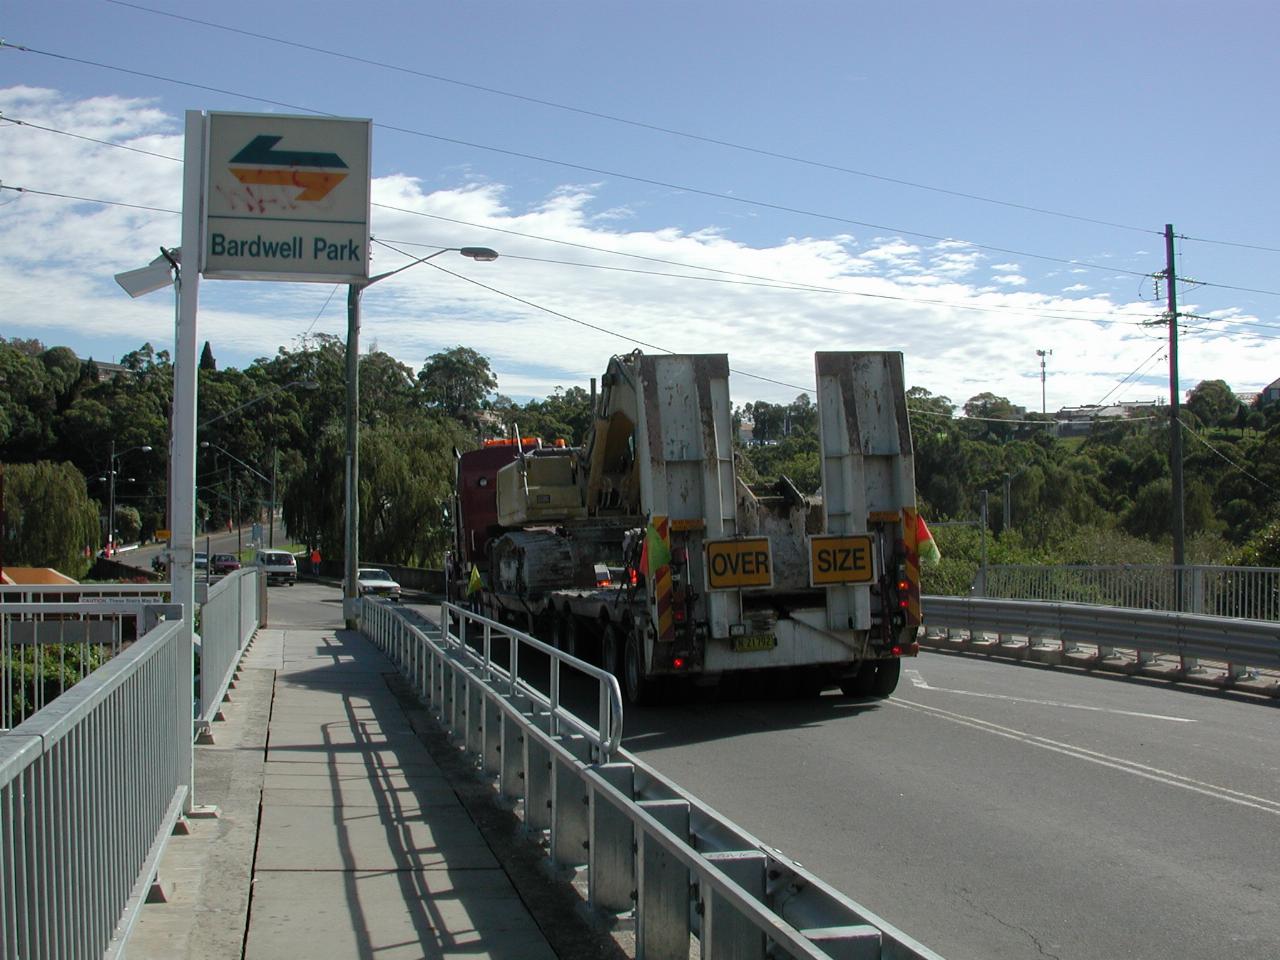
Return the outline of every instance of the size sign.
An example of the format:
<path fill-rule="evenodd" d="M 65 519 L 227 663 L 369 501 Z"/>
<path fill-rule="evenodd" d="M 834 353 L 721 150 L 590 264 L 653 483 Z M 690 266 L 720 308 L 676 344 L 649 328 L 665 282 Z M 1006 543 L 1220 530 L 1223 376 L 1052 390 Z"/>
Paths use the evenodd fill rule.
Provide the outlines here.
<path fill-rule="evenodd" d="M 864 584 L 874 581 L 874 569 L 872 555 L 873 543 L 870 535 L 823 535 L 810 537 L 810 584 L 815 587 L 845 584 Z"/>
<path fill-rule="evenodd" d="M 770 541 L 766 536 L 743 539 L 706 541 L 705 548 L 707 586 L 709 590 L 720 590 L 765 587 L 770 587 L 773 583 Z"/>

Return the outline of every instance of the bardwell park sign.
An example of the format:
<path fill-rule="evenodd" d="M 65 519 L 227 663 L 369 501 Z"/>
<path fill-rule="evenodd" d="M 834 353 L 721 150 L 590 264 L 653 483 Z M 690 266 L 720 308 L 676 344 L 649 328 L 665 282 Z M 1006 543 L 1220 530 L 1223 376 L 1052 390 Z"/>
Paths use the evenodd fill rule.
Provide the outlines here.
<path fill-rule="evenodd" d="M 208 118 L 202 275 L 209 278 L 280 280 L 350 283 L 368 278 L 371 121 L 363 120 L 210 112 Z"/>

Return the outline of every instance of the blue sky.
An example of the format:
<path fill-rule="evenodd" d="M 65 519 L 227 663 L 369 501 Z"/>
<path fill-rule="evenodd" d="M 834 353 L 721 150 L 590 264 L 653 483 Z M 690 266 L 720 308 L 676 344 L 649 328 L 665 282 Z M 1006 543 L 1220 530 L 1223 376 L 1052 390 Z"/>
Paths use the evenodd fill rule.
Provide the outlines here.
<path fill-rule="evenodd" d="M 525 399 L 599 375 L 609 355 L 638 347 L 730 354 L 734 401 L 788 400 L 811 384 L 814 349 L 901 349 L 909 382 L 962 401 L 985 390 L 1040 409 L 1039 349 L 1047 350 L 1047 406 L 1168 397 L 1161 328 L 1140 325 L 1162 308 L 1149 276 L 1164 267 L 1163 224 L 1177 228 L 1180 277 L 1180 305 L 1200 319 L 1186 319 L 1180 352 L 1183 390 L 1211 377 L 1253 391 L 1280 376 L 1280 252 L 1275 226 L 1274 9 L 1265 3 L 663 3 L 276 3 L 169 4 L 66 0 L 6 4 L 1 25 L 0 114 L 0 185 L 0 213 L 0 281 L 7 293 L 0 335 L 34 337 L 107 360 L 149 342 L 172 347 L 172 303 L 161 295 L 130 302 L 110 279 L 179 241 L 176 215 L 47 197 L 37 191 L 178 210 L 180 164 L 67 136 L 68 132 L 179 158 L 183 110 L 318 112 L 373 119 L 373 233 L 376 270 L 391 269 L 438 246 L 489 245 L 503 254 L 491 265 L 439 258 L 456 276 L 419 266 L 366 292 L 364 340 L 417 368 L 429 354 L 462 343 L 490 356 L 503 393 Z M 242 366 L 310 333 L 345 333 L 344 295 L 329 285 L 211 281 L 201 286 L 201 330 L 222 365 Z"/>

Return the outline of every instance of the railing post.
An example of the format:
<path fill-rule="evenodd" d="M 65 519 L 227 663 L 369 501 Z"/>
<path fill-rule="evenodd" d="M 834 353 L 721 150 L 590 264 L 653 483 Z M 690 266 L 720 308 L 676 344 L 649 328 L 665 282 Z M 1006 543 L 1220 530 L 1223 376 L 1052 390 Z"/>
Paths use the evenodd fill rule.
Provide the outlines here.
<path fill-rule="evenodd" d="M 524 744 L 525 738 L 519 720 L 515 718 L 509 710 L 500 709 L 500 759 L 499 792 L 504 797 L 512 800 L 526 796 L 526 777 Z"/>
<path fill-rule="evenodd" d="M 551 855 L 554 862 L 561 867 L 577 866 L 588 862 L 589 830 L 588 815 L 589 795 L 574 761 L 553 752 L 552 759 Z M 590 743 L 579 734 L 558 738 L 558 743 L 576 757 L 583 758 L 589 753 Z"/>
<path fill-rule="evenodd" d="M 688 869 L 649 833 L 641 829 L 638 836 L 636 926 L 636 960 L 687 960 L 689 953 L 690 923 L 690 894 Z M 690 829 L 690 803 L 684 800 L 641 801 L 639 807 L 683 841 L 687 841 Z"/>
<path fill-rule="evenodd" d="M 525 825 L 528 830 L 539 831 L 550 829 L 552 821 L 552 763 L 550 749 L 536 736 L 527 733 L 524 737 L 524 767 Z"/>
<path fill-rule="evenodd" d="M 711 888 L 702 893 L 703 913 L 701 937 L 704 958 L 742 960 L 750 958 L 763 958 L 765 950 L 765 937 L 761 930 L 721 895 Z M 705 859 L 723 872 L 749 894 L 763 902 L 765 891 L 766 856 L 761 851 L 750 850 L 706 854 Z"/>
<path fill-rule="evenodd" d="M 635 874 L 634 829 L 630 818 L 602 795 L 600 790 L 592 785 L 589 804 L 588 899 L 592 907 L 606 912 L 620 913 L 632 909 Z M 630 800 L 634 800 L 634 765 L 629 763 L 605 763 L 591 769 Z"/>

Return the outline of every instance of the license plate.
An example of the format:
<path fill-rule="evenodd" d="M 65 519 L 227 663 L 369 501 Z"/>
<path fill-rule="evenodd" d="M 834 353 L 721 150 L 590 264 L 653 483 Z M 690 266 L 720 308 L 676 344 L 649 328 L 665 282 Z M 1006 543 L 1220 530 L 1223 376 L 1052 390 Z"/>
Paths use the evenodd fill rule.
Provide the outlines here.
<path fill-rule="evenodd" d="M 736 652 L 744 652 L 768 650 L 775 648 L 777 644 L 776 636 L 772 634 L 751 634 L 731 637 L 731 649 Z"/>

